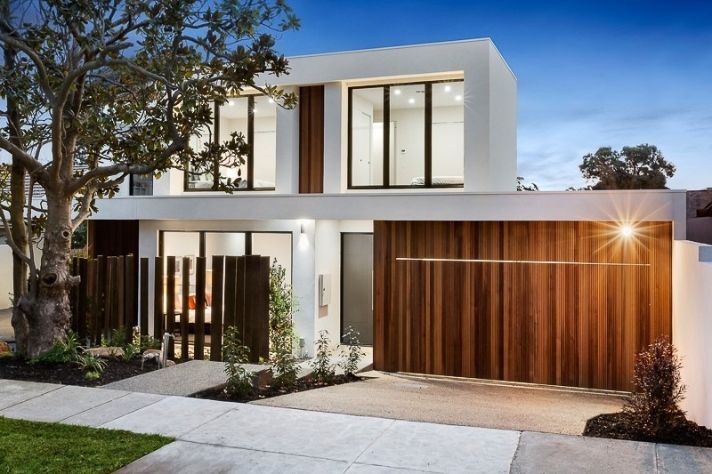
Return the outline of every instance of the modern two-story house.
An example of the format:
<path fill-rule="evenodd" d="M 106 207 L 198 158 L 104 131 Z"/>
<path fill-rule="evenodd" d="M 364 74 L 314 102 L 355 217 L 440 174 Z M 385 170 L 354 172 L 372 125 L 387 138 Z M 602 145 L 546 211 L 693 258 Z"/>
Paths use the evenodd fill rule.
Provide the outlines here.
<path fill-rule="evenodd" d="M 300 95 L 297 109 L 284 110 L 265 97 L 246 93 L 215 109 L 215 129 L 221 136 L 240 130 L 252 145 L 241 174 L 244 186 L 232 195 L 214 191 L 218 176 L 177 169 L 156 180 L 133 176 L 116 199 L 102 201 L 91 225 L 95 253 L 134 252 L 143 257 L 268 254 L 286 268 L 300 305 L 294 321 L 305 352 L 311 353 L 316 333 L 327 328 L 335 341 L 348 324 L 359 330 L 364 344 L 373 345 L 375 369 L 619 390 L 630 390 L 634 355 L 658 335 L 673 335 L 673 242 L 685 239 L 685 193 L 677 191 L 516 192 L 517 150 L 516 146 L 517 80 L 490 39 L 473 40 L 293 57 L 289 76 L 263 79 Z M 237 170 L 224 169 L 221 175 L 237 175 Z"/>

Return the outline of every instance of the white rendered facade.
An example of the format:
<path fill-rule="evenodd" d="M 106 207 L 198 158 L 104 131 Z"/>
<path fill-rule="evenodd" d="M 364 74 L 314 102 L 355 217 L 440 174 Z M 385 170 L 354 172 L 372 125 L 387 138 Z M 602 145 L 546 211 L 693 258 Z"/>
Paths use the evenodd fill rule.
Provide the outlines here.
<path fill-rule="evenodd" d="M 183 171 L 174 170 L 153 183 L 153 196 L 130 196 L 127 182 L 120 196 L 99 203 L 99 211 L 92 219 L 139 221 L 139 257 L 158 256 L 160 232 L 285 232 L 291 234 L 291 274 L 300 309 L 295 318 L 298 335 L 304 339 L 304 351 L 311 352 L 314 338 L 320 329 L 328 329 L 335 343 L 341 330 L 341 234 L 373 232 L 373 220 L 602 220 L 620 222 L 639 220 L 673 221 L 675 239 L 685 239 L 685 193 L 674 191 L 557 192 L 516 192 L 516 79 L 490 39 L 475 40 L 296 57 L 290 58 L 291 74 L 278 79 L 265 78 L 264 82 L 297 92 L 302 86 L 324 85 L 323 194 L 299 194 L 299 110 L 276 109 L 276 161 L 273 191 L 239 191 L 234 194 L 185 191 Z M 349 88 L 448 80 L 463 81 L 463 186 L 450 188 L 358 189 L 349 188 Z M 319 306 L 319 275 L 330 275 L 330 303 Z"/>

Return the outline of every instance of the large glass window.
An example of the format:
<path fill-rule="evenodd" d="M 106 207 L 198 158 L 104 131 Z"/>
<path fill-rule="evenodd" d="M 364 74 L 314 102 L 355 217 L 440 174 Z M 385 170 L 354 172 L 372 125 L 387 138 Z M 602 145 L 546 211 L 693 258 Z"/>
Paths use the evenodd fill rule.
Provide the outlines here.
<path fill-rule="evenodd" d="M 349 89 L 349 188 L 386 187 L 462 187 L 464 183 L 464 93 L 463 80 L 357 87 Z"/>
<path fill-rule="evenodd" d="M 238 166 L 224 166 L 218 161 L 201 170 L 187 170 L 186 181 L 186 190 L 216 190 L 219 183 L 231 185 L 236 190 L 273 190 L 275 186 L 276 152 L 276 123 L 277 107 L 272 99 L 264 96 L 247 96 L 229 99 L 225 105 L 215 107 L 215 121 L 214 126 L 201 131 L 190 143 L 197 150 L 203 149 L 210 143 L 215 141 L 219 143 L 227 141 L 233 133 L 241 135 L 249 147 L 248 155 L 244 159 L 244 163 Z"/>
<path fill-rule="evenodd" d="M 352 89 L 350 98 L 351 110 L 350 114 L 351 126 L 351 184 L 356 187 L 361 186 L 383 186 L 384 161 L 383 157 L 384 149 L 384 87 L 379 87 Z"/>

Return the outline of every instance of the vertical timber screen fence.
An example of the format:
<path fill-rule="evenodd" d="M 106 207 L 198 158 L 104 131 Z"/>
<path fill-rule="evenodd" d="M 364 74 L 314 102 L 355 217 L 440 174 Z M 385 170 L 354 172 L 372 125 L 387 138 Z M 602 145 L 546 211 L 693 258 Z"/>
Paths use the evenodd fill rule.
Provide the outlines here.
<path fill-rule="evenodd" d="M 151 266 L 148 258 L 137 259 L 132 255 L 115 257 L 73 258 L 71 267 L 73 275 L 80 276 L 80 284 L 71 291 L 72 317 L 71 326 L 82 342 L 87 340 L 96 345 L 103 337 L 108 339 L 114 330 L 124 330 L 128 338 L 134 326 L 139 326 L 141 335 L 152 335 L 158 339 L 166 332 L 173 334 L 181 361 L 191 358 L 222 361 L 222 341 L 226 326 L 237 326 L 244 344 L 250 348 L 250 363 L 269 357 L 269 283 L 270 257 L 256 255 L 240 256 L 211 256 L 209 269 L 205 257 L 155 257 Z M 149 309 L 153 292 L 153 325 L 149 328 Z"/>

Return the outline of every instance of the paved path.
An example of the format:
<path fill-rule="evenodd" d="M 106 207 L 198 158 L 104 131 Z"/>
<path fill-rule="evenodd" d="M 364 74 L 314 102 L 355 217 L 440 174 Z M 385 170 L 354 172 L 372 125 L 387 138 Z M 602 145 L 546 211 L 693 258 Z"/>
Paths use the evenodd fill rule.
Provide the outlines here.
<path fill-rule="evenodd" d="M 107 384 L 103 388 L 164 395 L 190 396 L 206 390 L 224 386 L 226 381 L 225 366 L 224 362 L 218 362 L 202 360 L 192 360 L 167 368 L 142 374 Z M 266 365 L 243 364 L 249 371 L 256 372 L 268 369 Z"/>
<path fill-rule="evenodd" d="M 484 473 L 529 472 L 683 473 L 708 472 L 712 469 L 712 449 L 700 449 L 559 435 L 403 421 L 372 417 L 335 414 L 104 389 L 0 380 L 0 416 L 33 420 L 40 420 L 162 434 L 175 437 L 176 441 L 136 461 L 123 469 L 126 473 L 281 472 L 358 473 L 452 472 Z"/>

